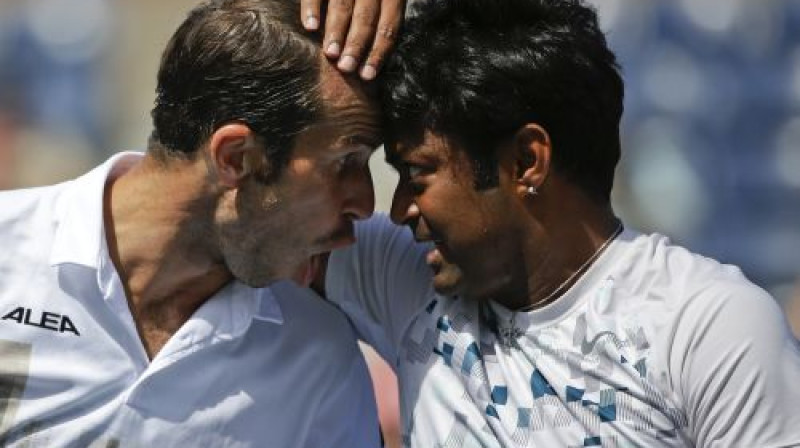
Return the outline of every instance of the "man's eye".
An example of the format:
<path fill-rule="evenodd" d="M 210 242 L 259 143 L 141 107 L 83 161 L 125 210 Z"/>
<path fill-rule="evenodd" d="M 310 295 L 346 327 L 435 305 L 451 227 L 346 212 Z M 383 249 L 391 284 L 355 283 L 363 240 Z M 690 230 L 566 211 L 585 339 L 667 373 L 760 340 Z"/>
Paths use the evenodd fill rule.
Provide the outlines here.
<path fill-rule="evenodd" d="M 368 164 L 373 151 L 373 149 L 364 145 L 360 145 L 353 148 L 348 152 L 337 158 L 335 162 L 337 171 L 343 171 L 352 168 L 363 168 Z"/>
<path fill-rule="evenodd" d="M 419 166 L 409 165 L 408 168 L 408 174 L 410 178 L 414 178 L 420 175 L 421 175 L 423 170 Z"/>
<path fill-rule="evenodd" d="M 337 169 L 342 170 L 351 165 L 357 162 L 357 153 L 349 153 L 337 159 Z"/>

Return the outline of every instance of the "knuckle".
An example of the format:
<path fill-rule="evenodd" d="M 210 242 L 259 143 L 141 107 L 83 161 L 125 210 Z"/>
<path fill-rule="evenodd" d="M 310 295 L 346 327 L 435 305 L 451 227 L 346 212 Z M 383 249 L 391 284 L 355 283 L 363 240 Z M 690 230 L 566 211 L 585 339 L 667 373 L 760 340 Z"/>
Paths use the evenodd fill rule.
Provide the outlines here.
<path fill-rule="evenodd" d="M 378 28 L 377 36 L 384 40 L 389 42 L 393 42 L 397 37 L 397 33 L 393 27 L 388 25 L 383 25 Z"/>

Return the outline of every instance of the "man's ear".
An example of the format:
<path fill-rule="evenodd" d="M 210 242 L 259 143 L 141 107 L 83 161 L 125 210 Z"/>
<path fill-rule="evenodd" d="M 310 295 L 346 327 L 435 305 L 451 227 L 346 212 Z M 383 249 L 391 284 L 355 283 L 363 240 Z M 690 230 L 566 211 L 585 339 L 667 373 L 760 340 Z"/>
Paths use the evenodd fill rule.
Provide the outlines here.
<path fill-rule="evenodd" d="M 266 156 L 262 148 L 258 145 L 256 136 L 247 125 L 240 123 L 229 123 L 220 127 L 211 135 L 208 145 L 208 151 L 212 168 L 221 184 L 231 188 L 238 186 L 243 179 L 250 175 L 264 172 L 266 161 Z"/>
<path fill-rule="evenodd" d="M 528 123 L 520 128 L 514 135 L 514 142 L 517 170 L 517 179 L 521 188 L 528 192 L 536 192 L 540 190 L 550 172 L 551 166 L 552 147 L 549 135 L 545 129 L 536 123 Z"/>

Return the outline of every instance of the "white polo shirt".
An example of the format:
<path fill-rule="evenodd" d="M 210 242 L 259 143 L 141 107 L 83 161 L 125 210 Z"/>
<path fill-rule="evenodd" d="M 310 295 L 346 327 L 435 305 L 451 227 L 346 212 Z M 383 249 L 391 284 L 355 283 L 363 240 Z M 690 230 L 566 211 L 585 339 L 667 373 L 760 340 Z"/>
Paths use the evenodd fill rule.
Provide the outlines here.
<path fill-rule="evenodd" d="M 136 331 L 121 284 L 107 252 L 103 228 L 103 190 L 110 168 L 121 159 L 142 156 L 134 153 L 119 154 L 79 179 L 52 186 L 0 193 L 0 447 L 149 447 L 309 447 L 376 447 L 380 445 L 374 397 L 369 376 L 350 324 L 340 312 L 308 290 L 285 281 L 267 289 L 253 289 L 234 281 L 199 308 L 150 362 Z"/>

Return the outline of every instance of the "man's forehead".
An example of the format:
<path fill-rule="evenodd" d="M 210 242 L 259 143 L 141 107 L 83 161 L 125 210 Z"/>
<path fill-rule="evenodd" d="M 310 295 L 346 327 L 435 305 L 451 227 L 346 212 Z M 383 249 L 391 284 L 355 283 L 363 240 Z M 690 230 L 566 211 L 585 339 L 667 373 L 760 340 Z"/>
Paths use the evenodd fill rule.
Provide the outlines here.
<path fill-rule="evenodd" d="M 323 153 L 330 153 L 330 150 L 366 146 L 373 150 L 382 144 L 383 138 L 378 105 L 365 92 L 358 79 L 350 79 L 341 73 L 326 59 L 320 63 L 321 71 L 318 91 L 322 109 L 320 114 L 314 122 L 298 135 L 296 145 L 307 150 L 316 149 L 324 149 Z"/>
<path fill-rule="evenodd" d="M 323 55 L 324 61 L 320 63 L 321 68 L 319 89 L 322 106 L 321 118 L 311 127 L 360 138 L 364 140 L 373 141 L 376 147 L 382 142 L 380 111 L 376 96 L 364 83 L 354 76 L 345 75 L 340 72 Z"/>
<path fill-rule="evenodd" d="M 320 64 L 320 95 L 325 109 L 331 109 L 347 107 L 351 107 L 355 104 L 362 105 L 378 115 L 379 114 L 378 93 L 375 84 L 362 81 L 354 75 L 341 73 L 326 57 L 322 56 L 322 60 Z"/>

